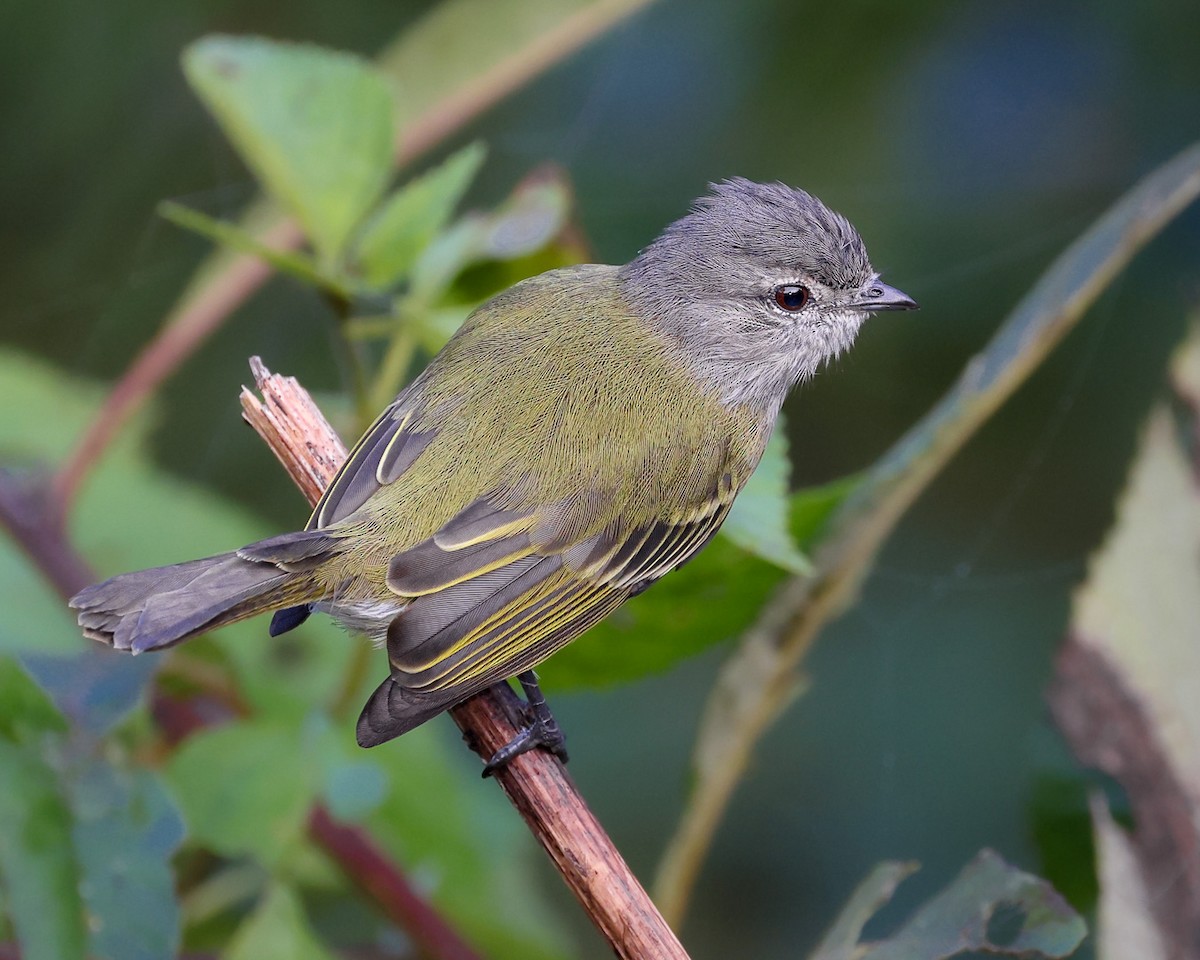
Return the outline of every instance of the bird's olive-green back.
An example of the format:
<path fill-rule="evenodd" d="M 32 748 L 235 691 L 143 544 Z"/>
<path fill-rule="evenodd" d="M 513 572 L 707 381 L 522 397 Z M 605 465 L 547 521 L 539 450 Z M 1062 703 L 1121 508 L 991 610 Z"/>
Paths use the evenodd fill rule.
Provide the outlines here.
<path fill-rule="evenodd" d="M 470 506 L 484 500 L 507 517 L 524 518 L 534 549 L 555 552 L 605 530 L 616 541 L 624 533 L 657 521 L 679 522 L 710 510 L 714 499 L 731 500 L 758 463 L 770 426 L 760 411 L 723 406 L 653 322 L 635 315 L 622 295 L 615 267 L 590 265 L 554 271 L 522 282 L 479 308 L 416 381 L 405 390 L 355 450 L 314 516 L 313 524 L 353 538 L 354 546 L 325 573 L 350 596 L 378 596 L 389 559 L 432 536 Z"/>

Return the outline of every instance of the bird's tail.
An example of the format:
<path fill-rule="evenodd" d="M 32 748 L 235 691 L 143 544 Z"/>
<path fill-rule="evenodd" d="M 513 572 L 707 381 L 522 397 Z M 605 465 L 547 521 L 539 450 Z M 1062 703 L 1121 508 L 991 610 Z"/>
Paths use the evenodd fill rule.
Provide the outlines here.
<path fill-rule="evenodd" d="M 320 530 L 286 534 L 258 542 L 228 554 L 119 575 L 78 592 L 68 603 L 78 611 L 78 621 L 85 635 L 120 649 L 136 653 L 168 647 L 222 625 L 233 623 L 263 612 L 319 599 L 324 591 L 313 574 L 321 564 L 342 549 L 338 539 Z"/>

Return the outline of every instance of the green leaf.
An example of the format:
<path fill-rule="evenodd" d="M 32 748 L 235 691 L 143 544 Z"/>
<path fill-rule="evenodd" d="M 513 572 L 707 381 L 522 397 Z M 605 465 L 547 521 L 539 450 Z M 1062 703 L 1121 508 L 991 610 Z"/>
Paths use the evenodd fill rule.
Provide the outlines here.
<path fill-rule="evenodd" d="M 489 260 L 511 260 L 533 253 L 547 244 L 560 233 L 568 221 L 571 202 L 570 189 L 560 176 L 549 174 L 522 183 L 505 202 L 490 213 L 471 214 L 461 219 L 424 250 L 413 267 L 411 296 L 419 302 L 431 303 L 447 289 L 456 276 L 470 265 Z"/>
<path fill-rule="evenodd" d="M 0 656 L 0 704 L 4 705 L 0 713 L 0 734 L 14 740 L 19 740 L 45 730 L 60 732 L 67 728 L 63 717 L 43 691 L 16 660 L 10 657 Z"/>
<path fill-rule="evenodd" d="M 123 719 L 138 703 L 145 684 L 153 672 L 154 664 L 135 661 L 95 644 L 73 656 L 45 655 L 28 651 L 20 656 L 22 664 L 70 721 L 76 726 L 87 730 L 89 737 L 100 737 Z"/>
<path fill-rule="evenodd" d="M 278 721 L 298 724 L 311 714 L 315 706 L 330 702 L 338 693 L 353 647 L 366 641 L 359 637 L 349 636 L 328 617 L 313 617 L 301 627 L 276 637 L 270 637 L 262 620 L 218 631 L 211 638 L 233 670 L 240 691 L 258 713 L 271 716 Z"/>
<path fill-rule="evenodd" d="M 790 517 L 791 534 L 797 544 L 803 549 L 809 549 L 817 544 L 824 533 L 826 525 L 837 509 L 857 488 L 862 481 L 862 474 L 853 474 L 819 486 L 800 490 L 791 496 Z"/>
<path fill-rule="evenodd" d="M 252 854 L 269 864 L 277 862 L 304 834 L 306 816 L 316 791 L 317 772 L 308 755 L 303 738 L 292 728 L 254 720 L 229 724 L 195 734 L 186 740 L 167 766 L 166 775 L 194 838 L 217 852 L 233 856 Z"/>
<path fill-rule="evenodd" d="M 1011 866 L 991 850 L 983 850 L 950 885 L 921 907 L 895 935 L 870 947 L 861 960 L 944 960 L 968 951 L 985 951 L 990 955 L 1030 958 L 1063 958 L 1073 953 L 1087 932 L 1084 922 L 1046 882 Z"/>
<path fill-rule="evenodd" d="M 297 217 L 326 267 L 337 261 L 352 231 L 380 197 L 390 175 L 393 149 L 392 102 L 385 80 L 369 63 L 355 56 L 307 45 L 277 42 L 259 38 L 209 36 L 191 45 L 182 57 L 185 75 L 257 178 Z"/>
<path fill-rule="evenodd" d="M 326 773 L 323 793 L 330 811 L 336 819 L 352 822 L 360 821 L 382 803 L 388 788 L 387 779 L 376 763 L 361 760 L 344 762 L 331 766 Z"/>
<path fill-rule="evenodd" d="M 33 749 L 24 749 L 0 737 L 0 873 L 6 889 L 11 918 L 25 960 L 82 960 L 85 954 L 84 909 L 80 899 L 78 870 L 73 854 L 70 813 L 60 793 L 55 775 Z"/>
<path fill-rule="evenodd" d="M 808 574 L 812 569 L 811 563 L 799 552 L 790 530 L 788 489 L 790 469 L 784 419 L 780 417 L 760 462 L 736 500 L 721 530 L 722 534 L 747 551 L 793 573 Z"/>
<path fill-rule="evenodd" d="M 407 183 L 392 194 L 368 223 L 356 245 L 355 260 L 362 275 L 370 286 L 381 289 L 389 287 L 408 274 L 421 253 L 445 227 L 469 186 L 473 181 L 486 155 L 486 150 L 481 143 L 474 143 L 454 154 L 437 167 Z"/>
<path fill-rule="evenodd" d="M 1084 771 L 1069 753 L 1066 744 L 1047 726 L 1038 732 L 1038 738 L 1050 744 L 1039 749 L 1042 759 L 1030 786 L 1027 817 L 1030 835 L 1034 842 L 1041 873 L 1080 911 L 1087 913 L 1094 911 L 1100 892 L 1097 880 L 1098 858 L 1088 797 L 1089 788 L 1097 788 L 1098 777 L 1094 771 Z M 1104 784 L 1116 794 L 1120 791 L 1114 781 L 1104 780 Z M 1121 814 L 1128 818 L 1128 805 L 1122 805 Z"/>
<path fill-rule="evenodd" d="M 309 256 L 294 251 L 274 249 L 262 243 L 258 238 L 239 226 L 218 220 L 173 201 L 164 201 L 157 206 L 159 215 L 177 225 L 237 251 L 257 256 L 278 270 L 314 287 L 327 290 L 345 298 L 350 296 L 350 290 L 336 278 L 321 271 Z"/>
<path fill-rule="evenodd" d="M 310 927 L 297 894 L 291 887 L 278 883 L 269 887 L 265 896 L 253 913 L 239 928 L 224 956 L 225 960 L 334 960 L 333 954 L 324 947 Z"/>
<path fill-rule="evenodd" d="M 73 618 L 59 596 L 36 570 L 13 540 L 0 536 L 0 601 L 3 605 L 4 616 L 0 622 L 0 654 L 17 654 L 30 650 L 61 654 L 78 653 L 83 646 Z M 14 394 L 0 378 L 0 402 Z M 3 418 L 12 421 L 18 417 Z"/>
<path fill-rule="evenodd" d="M 72 835 L 81 873 L 80 889 L 88 915 L 89 956 L 118 960 L 155 960 L 176 954 L 180 937 L 180 916 L 169 859 L 183 838 L 183 825 L 158 776 L 144 771 L 125 772 L 95 757 L 68 765 L 65 775 L 65 786 L 74 821 Z"/>
<path fill-rule="evenodd" d="M 378 69 L 399 96 L 391 97 L 392 121 L 401 145 L 394 158 L 402 165 L 444 141 L 490 104 L 511 93 L 648 4 L 649 0 L 442 0 L 402 32 L 377 59 Z M 192 324 L 195 305 L 222 299 L 237 255 L 221 248 L 201 266 L 166 318 L 167 326 Z M 240 223 L 250 232 L 261 236 L 283 225 L 283 212 L 267 197 L 254 202 Z"/>
<path fill-rule="evenodd" d="M 379 67 L 405 95 L 396 97 L 395 112 L 397 128 L 403 134 L 420 127 L 421 147 L 445 128 L 447 118 L 457 118 L 508 94 L 647 4 L 650 0 L 442 0 L 391 43 L 379 56 Z"/>
<path fill-rule="evenodd" d="M 857 888 L 809 960 L 945 960 L 969 951 L 983 951 L 990 955 L 1053 959 L 1071 955 L 1087 931 L 1081 919 L 1045 881 L 1020 871 L 989 850 L 982 851 L 948 887 L 922 906 L 896 934 L 878 943 L 860 943 L 863 927 L 892 897 L 898 885 L 919 867 L 914 863 L 883 862 Z"/>
<path fill-rule="evenodd" d="M 920 867 L 916 862 L 885 861 L 877 865 L 855 890 L 816 950 L 812 954 L 810 960 L 854 960 L 861 949 L 859 942 L 864 926 L 892 897 L 899 884 Z"/>

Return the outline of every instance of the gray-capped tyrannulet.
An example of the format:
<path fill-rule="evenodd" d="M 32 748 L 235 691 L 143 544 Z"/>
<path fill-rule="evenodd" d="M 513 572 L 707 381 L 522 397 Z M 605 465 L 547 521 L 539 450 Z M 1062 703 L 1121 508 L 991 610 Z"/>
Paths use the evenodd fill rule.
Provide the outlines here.
<path fill-rule="evenodd" d="M 121 575 L 82 591 L 71 600 L 86 635 L 134 652 L 163 648 L 227 623 L 274 609 L 273 635 L 299 624 L 314 607 L 387 646 L 391 672 L 369 700 L 358 722 L 358 742 L 369 747 L 401 734 L 490 685 L 521 673 L 534 709 L 531 727 L 494 761 L 541 743 L 561 752 L 562 738 L 538 693 L 531 669 L 635 594 L 687 560 L 713 536 L 757 464 L 788 390 L 851 345 L 868 312 L 915 308 L 914 301 L 879 279 L 852 224 L 800 189 L 736 179 L 720 184 L 625 267 L 587 265 L 555 270 L 519 283 L 477 309 L 416 380 L 401 392 L 359 442 L 317 506 L 306 530 L 277 536 L 220 556 Z"/>

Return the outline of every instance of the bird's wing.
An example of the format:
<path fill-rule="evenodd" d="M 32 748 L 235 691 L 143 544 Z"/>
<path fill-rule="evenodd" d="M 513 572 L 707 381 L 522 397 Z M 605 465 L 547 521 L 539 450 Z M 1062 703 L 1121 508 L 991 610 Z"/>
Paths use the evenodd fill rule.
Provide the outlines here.
<path fill-rule="evenodd" d="M 530 512 L 506 510 L 484 496 L 465 509 L 430 538 L 394 556 L 389 566 L 387 585 L 410 602 L 389 626 L 387 644 L 392 672 L 371 697 L 358 720 L 358 741 L 367 748 L 402 734 L 488 686 L 533 667 L 612 612 L 618 605 L 694 555 L 716 532 L 728 512 L 737 488 L 724 472 L 712 486 L 712 496 L 692 508 L 628 529 L 616 521 L 589 535 L 571 537 L 569 531 L 588 527 L 578 513 L 592 513 L 599 505 L 594 497 L 569 509 L 551 508 Z"/>
<path fill-rule="evenodd" d="M 637 510 L 655 518 L 639 526 L 627 524 L 611 493 L 595 488 L 572 500 L 514 508 L 498 505 L 514 501 L 508 490 L 495 490 L 474 500 L 428 538 L 396 554 L 389 563 L 387 586 L 409 603 L 387 632 L 393 681 L 415 693 L 462 692 L 462 696 L 530 668 L 595 624 L 623 602 L 690 558 L 718 531 L 739 487 L 721 456 L 705 458 L 712 475 L 691 484 L 693 500 L 674 511 Z M 414 413 L 425 399 L 416 383 L 387 408 L 358 443 L 314 510 L 309 528 L 326 528 L 351 515 L 382 487 L 401 478 L 438 434 L 438 425 Z M 644 450 L 632 459 L 667 470 L 671 467 Z"/>
<path fill-rule="evenodd" d="M 573 543 L 555 539 L 544 512 L 512 513 L 481 500 L 460 513 L 431 538 L 397 555 L 389 565 L 388 584 L 394 592 L 411 600 L 387 633 L 393 681 L 417 693 L 461 692 L 461 697 L 532 667 L 600 620 L 628 598 L 689 559 L 716 533 L 736 493 L 728 479 L 714 484 L 711 498 L 680 513 L 663 516 L 641 527 L 625 528 L 618 522 Z M 569 511 L 557 510 L 551 524 L 578 529 Z"/>
<path fill-rule="evenodd" d="M 353 513 L 381 487 L 394 481 L 412 465 L 436 435 L 436 430 L 415 428 L 414 423 L 414 408 L 411 402 L 412 391 L 405 390 L 376 420 L 357 443 L 317 504 L 308 523 L 308 529 L 320 529 L 331 525 Z"/>

